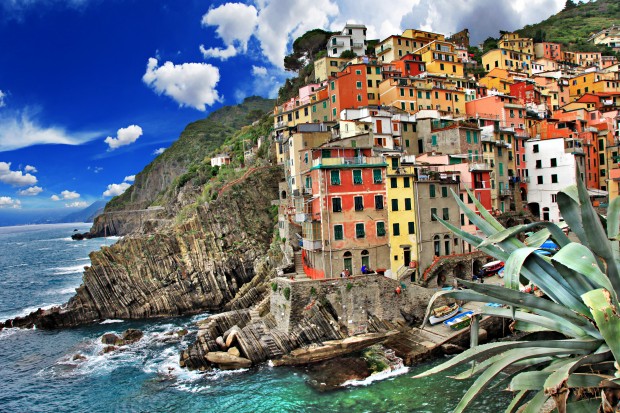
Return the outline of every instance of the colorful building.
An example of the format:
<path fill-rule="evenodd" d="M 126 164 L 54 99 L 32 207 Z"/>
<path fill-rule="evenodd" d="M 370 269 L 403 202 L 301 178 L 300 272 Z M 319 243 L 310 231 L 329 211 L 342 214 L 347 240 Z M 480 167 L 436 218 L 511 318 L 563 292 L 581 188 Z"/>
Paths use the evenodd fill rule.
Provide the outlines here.
<path fill-rule="evenodd" d="M 352 24 L 347 23 L 342 31 L 338 34 L 333 35 L 329 38 L 326 46 L 329 57 L 339 57 L 345 51 L 351 51 L 358 56 L 365 55 L 366 43 L 366 26 L 362 25 Z"/>

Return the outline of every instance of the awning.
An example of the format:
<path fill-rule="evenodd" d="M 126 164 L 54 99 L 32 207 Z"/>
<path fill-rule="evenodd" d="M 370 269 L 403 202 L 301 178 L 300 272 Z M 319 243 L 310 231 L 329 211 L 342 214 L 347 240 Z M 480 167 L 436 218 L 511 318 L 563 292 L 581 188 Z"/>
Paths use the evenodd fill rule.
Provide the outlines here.
<path fill-rule="evenodd" d="M 587 190 L 590 197 L 606 197 L 608 196 L 608 192 L 606 191 L 592 188 L 588 188 Z"/>

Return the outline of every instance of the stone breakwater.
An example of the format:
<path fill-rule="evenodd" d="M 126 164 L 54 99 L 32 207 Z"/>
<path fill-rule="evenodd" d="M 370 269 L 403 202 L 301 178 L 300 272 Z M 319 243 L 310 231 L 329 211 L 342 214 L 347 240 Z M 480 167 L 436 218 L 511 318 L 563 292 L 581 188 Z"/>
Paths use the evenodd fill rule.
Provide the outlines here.
<path fill-rule="evenodd" d="M 271 201 L 277 198 L 277 184 L 282 176 L 278 166 L 259 171 L 236 185 L 210 204 L 199 206 L 194 216 L 171 229 L 149 234 L 127 236 L 111 247 L 105 247 L 90 256 L 92 265 L 85 268 L 82 284 L 75 295 L 65 305 L 47 310 L 39 310 L 25 317 L 0 323 L 0 327 L 35 327 L 48 329 L 75 326 L 107 319 L 137 319 L 185 315 L 220 310 L 235 297 L 238 291 L 258 274 L 261 279 L 272 275 L 281 258 L 270 252 L 274 221 L 270 206 Z M 265 288 L 254 287 L 245 300 L 239 299 L 235 301 L 237 307 L 252 305 L 265 296 Z"/>

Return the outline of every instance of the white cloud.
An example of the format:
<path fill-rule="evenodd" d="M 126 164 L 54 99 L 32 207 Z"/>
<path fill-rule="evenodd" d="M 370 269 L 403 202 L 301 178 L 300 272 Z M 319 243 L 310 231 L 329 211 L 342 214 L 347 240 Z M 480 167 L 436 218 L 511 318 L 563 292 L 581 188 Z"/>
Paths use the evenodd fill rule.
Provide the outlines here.
<path fill-rule="evenodd" d="M 159 95 L 163 94 L 169 96 L 178 103 L 181 107 L 185 106 L 194 108 L 200 111 L 205 111 L 207 107 L 221 100 L 219 93 L 215 88 L 220 79 L 220 74 L 218 68 L 209 64 L 203 63 L 187 63 L 176 65 L 169 61 L 158 67 L 158 60 L 154 58 L 150 58 L 147 65 L 147 70 L 143 77 L 143 81 L 155 91 Z"/>
<path fill-rule="evenodd" d="M 117 131 L 117 137 L 107 137 L 104 142 L 109 145 L 110 150 L 113 150 L 119 147 L 128 145 L 136 141 L 143 133 L 142 127 L 135 125 L 131 125 L 126 128 L 122 128 Z"/>
<path fill-rule="evenodd" d="M 35 196 L 42 192 L 44 190 L 40 187 L 38 186 L 35 186 L 22 190 L 18 192 L 18 195 L 23 196 Z"/>
<path fill-rule="evenodd" d="M 210 58 L 214 58 L 222 60 L 226 60 L 231 57 L 237 56 L 237 50 L 234 45 L 230 45 L 226 48 L 216 48 L 218 47 L 213 48 L 205 49 L 204 44 L 199 46 L 200 51 L 205 59 Z"/>
<path fill-rule="evenodd" d="M 92 173 L 98 173 L 102 171 L 103 171 L 104 168 L 102 167 L 97 167 L 99 166 L 93 167 L 89 166 L 88 165 L 87 170 L 94 172 Z"/>
<path fill-rule="evenodd" d="M 159 155 L 163 153 L 166 149 L 166 148 L 161 147 L 163 148 L 160 148 L 156 149 L 153 153 L 153 155 Z"/>
<path fill-rule="evenodd" d="M 24 174 L 22 171 L 11 171 L 10 169 L 11 163 L 4 162 L 0 162 L 0 182 L 2 182 L 13 186 L 20 187 L 33 185 L 37 183 L 37 178 L 29 173 Z"/>
<path fill-rule="evenodd" d="M 238 46 L 243 53 L 247 50 L 247 44 L 257 24 L 257 9 L 253 6 L 240 3 L 226 3 L 216 8 L 210 9 L 202 18 L 202 26 L 217 26 L 216 33 L 222 40 L 226 46 Z"/>
<path fill-rule="evenodd" d="M 76 199 L 80 198 L 80 194 L 74 191 L 64 190 L 60 193 L 60 196 L 56 195 L 51 195 L 51 200 L 55 201 Z"/>
<path fill-rule="evenodd" d="M 135 180 L 135 175 L 129 175 L 131 176 L 126 176 L 124 179 L 125 182 L 134 182 Z"/>
<path fill-rule="evenodd" d="M 100 133 L 91 132 L 69 133 L 62 128 L 56 127 L 44 127 L 39 125 L 34 121 L 27 112 L 20 113 L 4 114 L 0 117 L 0 152 L 13 150 L 40 144 L 56 144 L 79 145 L 99 137 Z"/>
<path fill-rule="evenodd" d="M 111 184 L 107 186 L 107 190 L 103 192 L 103 197 L 116 196 L 120 195 L 123 193 L 131 186 L 129 183 L 124 182 L 120 184 Z"/>
<path fill-rule="evenodd" d="M 65 204 L 65 207 L 70 208 L 84 208 L 88 206 L 89 205 L 87 202 L 83 201 L 76 201 L 76 202 Z"/>
<path fill-rule="evenodd" d="M 0 208 L 21 208 L 21 201 L 5 196 L 0 196 Z"/>
<path fill-rule="evenodd" d="M 266 67 L 252 65 L 252 74 L 255 76 L 266 76 L 268 72 Z"/>
<path fill-rule="evenodd" d="M 30 165 L 26 165 L 26 167 L 24 169 L 25 172 L 37 173 L 38 172 L 36 168 L 36 167 Z"/>
<path fill-rule="evenodd" d="M 5 97 L 6 97 L 6 93 L 1 90 L 0 91 L 0 108 L 6 106 Z"/>

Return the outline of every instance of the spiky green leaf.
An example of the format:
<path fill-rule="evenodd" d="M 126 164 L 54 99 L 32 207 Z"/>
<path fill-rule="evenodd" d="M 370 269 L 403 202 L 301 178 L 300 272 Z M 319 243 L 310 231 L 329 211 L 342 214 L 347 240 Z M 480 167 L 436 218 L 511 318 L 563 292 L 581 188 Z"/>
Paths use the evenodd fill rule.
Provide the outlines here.
<path fill-rule="evenodd" d="M 587 293 L 582 296 L 585 303 L 590 307 L 593 317 L 602 336 L 612 352 L 616 361 L 620 360 L 620 329 L 620 316 L 618 313 L 618 308 L 614 305 L 612 297 L 610 292 L 604 289 L 598 289 Z"/>

